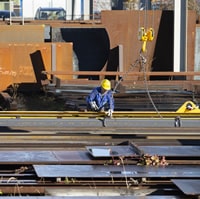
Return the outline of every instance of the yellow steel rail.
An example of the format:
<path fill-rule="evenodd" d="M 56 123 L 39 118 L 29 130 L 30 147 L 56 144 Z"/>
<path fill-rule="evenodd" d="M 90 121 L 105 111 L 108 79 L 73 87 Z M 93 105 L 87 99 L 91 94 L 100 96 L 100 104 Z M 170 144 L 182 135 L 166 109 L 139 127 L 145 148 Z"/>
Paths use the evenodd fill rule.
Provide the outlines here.
<path fill-rule="evenodd" d="M 158 111 L 160 112 L 154 111 L 114 111 L 113 116 L 113 118 L 161 118 L 178 117 L 176 116 L 187 118 L 199 118 L 200 116 L 200 111 L 199 107 L 195 105 L 192 101 L 186 101 L 183 105 L 178 108 L 177 111 L 172 112 L 168 111 Z M 107 117 L 107 113 L 105 112 L 82 111 L 0 111 L 0 118 L 6 117 L 13 118 L 31 118 L 31 117 L 35 118 L 39 117 L 52 118 L 68 118 L 72 117 L 81 118 L 88 118 L 103 117 Z"/>
<path fill-rule="evenodd" d="M 98 112 L 100 113 L 94 112 L 90 112 L 70 111 L 1 111 L 0 114 L 0 119 L 3 118 L 91 118 L 106 117 L 106 113 L 104 112 Z M 200 118 L 200 112 L 186 112 L 188 113 L 172 112 L 162 111 L 158 113 L 154 111 L 115 111 L 113 114 L 113 118 L 174 118 L 178 116 L 179 116 L 183 118 Z"/>
<path fill-rule="evenodd" d="M 114 111 L 113 116 L 113 118 L 173 118 L 179 116 L 179 117 L 188 118 L 200 118 L 200 111 L 199 107 L 195 105 L 192 101 L 186 101 L 183 105 L 179 107 L 177 111 L 172 112 L 168 111 L 158 111 L 160 112 L 152 111 Z M 34 117 L 34 118 L 38 117 L 49 118 L 68 118 L 72 117 L 81 118 L 90 118 L 103 117 L 107 117 L 107 116 L 106 112 L 105 112 L 79 111 L 0 111 L 0 118 L 6 117 L 13 118 L 29 118 Z"/>

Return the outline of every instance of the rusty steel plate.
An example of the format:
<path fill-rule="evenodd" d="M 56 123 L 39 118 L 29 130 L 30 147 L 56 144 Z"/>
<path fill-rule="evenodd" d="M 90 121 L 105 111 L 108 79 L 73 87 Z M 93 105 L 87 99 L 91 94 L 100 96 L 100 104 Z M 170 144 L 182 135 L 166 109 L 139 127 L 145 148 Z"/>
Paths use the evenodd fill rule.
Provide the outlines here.
<path fill-rule="evenodd" d="M 184 177 L 191 178 L 199 178 L 200 176 L 200 165 L 171 165 L 164 167 L 147 166 L 129 165 L 124 166 L 104 165 L 33 165 L 33 166 L 38 177 L 65 177 L 88 178 L 94 178 L 117 177 L 152 177 L 159 178 L 157 177 L 170 178 Z"/>
<path fill-rule="evenodd" d="M 155 155 L 166 156 L 183 157 L 200 157 L 200 146 L 141 146 L 138 148 L 144 152 L 144 154 Z"/>
<path fill-rule="evenodd" d="M 1 195 L 1 199 L 23 199 L 21 198 L 26 199 L 138 199 L 138 197 L 139 196 L 22 196 L 4 196 L 6 197 L 2 196 Z M 178 196 L 166 196 L 160 195 L 162 196 L 151 196 L 139 197 L 141 199 L 161 199 L 159 198 L 166 199 L 182 199 Z"/>
<path fill-rule="evenodd" d="M 183 194 L 190 195 L 200 195 L 200 180 L 198 179 L 172 179 L 172 182 L 183 192 L 185 193 Z"/>
<path fill-rule="evenodd" d="M 122 156 L 126 157 L 135 156 L 139 156 L 137 148 L 136 151 L 133 146 L 129 145 L 125 146 L 127 145 L 122 146 L 122 145 L 120 146 L 86 146 L 87 151 L 94 157 L 117 157 Z"/>

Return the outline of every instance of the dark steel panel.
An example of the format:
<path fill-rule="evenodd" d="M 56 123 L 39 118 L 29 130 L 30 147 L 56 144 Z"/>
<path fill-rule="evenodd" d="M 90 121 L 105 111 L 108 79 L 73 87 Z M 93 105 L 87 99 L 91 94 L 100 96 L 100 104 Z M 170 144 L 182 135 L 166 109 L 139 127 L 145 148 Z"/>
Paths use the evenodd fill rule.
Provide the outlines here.
<path fill-rule="evenodd" d="M 71 164 L 77 163 L 76 164 L 85 162 L 84 163 L 86 164 L 89 163 L 91 164 L 92 158 L 86 151 L 0 151 L 0 154 L 1 164 L 9 163 L 7 164 L 16 163 L 22 163 L 26 164 L 31 163 L 31 164 L 48 163 L 52 164 L 55 163 L 61 163 L 59 162 Z"/>
<path fill-rule="evenodd" d="M 110 157 L 129 156 L 137 156 L 140 154 L 136 153 L 139 151 L 137 150 L 133 150 L 135 149 L 131 146 L 127 145 L 128 146 L 87 146 L 86 148 L 90 154 L 94 157 Z"/>
<path fill-rule="evenodd" d="M 116 177 L 125 177 L 123 176 L 130 177 L 164 177 L 168 178 L 175 177 L 185 177 L 196 178 L 200 177 L 200 165 L 190 165 L 192 166 L 186 165 L 171 165 L 164 167 L 139 166 L 135 165 L 120 166 L 106 165 L 108 166 L 100 165 L 33 165 L 36 172 L 39 177 L 68 177 L 93 178 Z"/>
<path fill-rule="evenodd" d="M 91 158 L 88 153 L 87 153 L 84 151 L 54 151 L 54 154 L 57 160 L 59 161 L 66 162 L 66 160 L 69 164 L 69 162 L 76 163 L 82 161 L 80 162 L 85 162 L 90 161 L 91 164 Z"/>
<path fill-rule="evenodd" d="M 32 162 L 36 163 L 36 162 L 40 163 L 45 162 L 57 162 L 57 160 L 55 156 L 52 152 L 48 151 L 13 151 L 1 151 L 0 154 L 1 163 L 28 163 Z"/>
<path fill-rule="evenodd" d="M 168 156 L 173 156 L 178 157 L 176 156 L 183 157 L 200 157 L 200 146 L 140 146 L 139 149 L 143 151 L 145 155 L 146 154 L 153 155 Z"/>
<path fill-rule="evenodd" d="M 200 195 L 200 180 L 196 180 L 192 179 L 194 180 L 186 179 L 173 179 L 172 182 L 177 186 L 187 195 Z"/>

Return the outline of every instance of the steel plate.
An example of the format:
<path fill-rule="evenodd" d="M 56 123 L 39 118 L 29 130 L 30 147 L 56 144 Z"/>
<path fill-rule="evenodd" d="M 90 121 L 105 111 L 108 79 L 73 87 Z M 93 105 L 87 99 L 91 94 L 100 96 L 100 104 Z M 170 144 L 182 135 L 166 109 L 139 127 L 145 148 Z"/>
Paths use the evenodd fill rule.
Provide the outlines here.
<path fill-rule="evenodd" d="M 195 178 L 199 178 L 200 176 L 200 165 L 171 165 L 164 167 L 147 166 L 129 165 L 125 166 L 103 165 L 33 165 L 34 168 L 38 177 L 65 177 L 88 178 L 94 178 L 117 177 L 125 177 L 123 176 L 130 177 L 156 177 L 171 178 L 180 177 Z"/>
<path fill-rule="evenodd" d="M 73 163 L 84 162 L 84 163 L 89 161 L 90 163 L 91 161 L 91 156 L 89 156 L 89 154 L 85 151 L 54 151 L 54 153 L 56 157 L 56 159 L 60 161 L 61 162 Z"/>
<path fill-rule="evenodd" d="M 1 151 L 0 154 L 1 159 L 1 163 L 32 163 L 32 162 L 36 163 L 36 162 L 40 163 L 45 162 L 56 162 L 58 161 L 53 153 L 54 152 L 48 151 Z"/>
<path fill-rule="evenodd" d="M 200 195 L 200 180 L 198 179 L 194 180 L 196 179 L 173 179 L 172 182 L 187 195 Z"/>
<path fill-rule="evenodd" d="M 133 156 L 139 156 L 138 151 L 139 150 L 135 150 L 131 145 L 124 146 L 120 145 L 122 146 L 87 146 L 86 148 L 89 153 L 94 157 L 117 157 L 124 156 L 122 157 Z"/>
<path fill-rule="evenodd" d="M 200 146 L 141 146 L 138 148 L 144 152 L 144 154 L 155 155 L 165 156 L 184 157 L 200 157 Z"/>
<path fill-rule="evenodd" d="M 24 163 L 28 164 L 49 163 L 51 164 L 59 162 L 71 163 L 86 162 L 91 161 L 91 157 L 89 155 L 86 151 L 0 151 L 1 163 L 1 164 L 10 163 L 8 164 L 15 163 Z"/>

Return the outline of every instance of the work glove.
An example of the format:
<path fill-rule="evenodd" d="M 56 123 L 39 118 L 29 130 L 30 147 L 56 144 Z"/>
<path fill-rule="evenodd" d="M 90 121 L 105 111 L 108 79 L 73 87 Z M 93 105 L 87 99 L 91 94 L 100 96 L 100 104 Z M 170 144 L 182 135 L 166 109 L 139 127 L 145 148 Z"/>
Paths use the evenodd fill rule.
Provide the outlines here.
<path fill-rule="evenodd" d="M 112 117 L 113 111 L 114 110 L 110 109 L 106 112 L 107 116 Z"/>
<path fill-rule="evenodd" d="M 91 109 L 97 111 L 99 110 L 99 108 L 96 103 L 97 102 L 94 101 L 90 102 Z"/>

